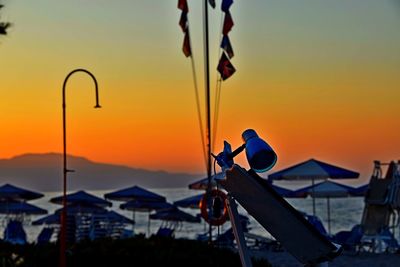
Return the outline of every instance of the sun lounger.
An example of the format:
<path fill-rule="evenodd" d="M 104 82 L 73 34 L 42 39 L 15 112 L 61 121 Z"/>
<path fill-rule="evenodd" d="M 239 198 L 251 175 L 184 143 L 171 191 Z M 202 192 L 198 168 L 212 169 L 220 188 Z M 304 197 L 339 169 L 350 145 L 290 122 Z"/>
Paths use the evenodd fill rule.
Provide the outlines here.
<path fill-rule="evenodd" d="M 343 249 L 347 251 L 351 251 L 357 253 L 359 252 L 361 244 L 361 239 L 363 235 L 363 231 L 361 226 L 359 224 L 354 226 L 351 230 L 352 231 L 341 231 L 337 233 L 332 237 L 333 241 L 341 245 L 342 245 Z"/>
<path fill-rule="evenodd" d="M 392 232 L 389 231 L 389 229 L 384 229 L 377 233 L 379 234 L 367 236 L 369 235 L 363 235 L 361 239 L 361 243 L 360 250 L 374 253 L 393 252 L 398 252 L 400 247 Z"/>
<path fill-rule="evenodd" d="M 175 230 L 171 228 L 165 227 L 160 227 L 157 232 L 156 235 L 157 237 L 170 238 L 174 238 L 174 232 Z"/>
<path fill-rule="evenodd" d="M 98 239 L 100 238 L 104 238 L 108 236 L 108 223 L 106 214 L 93 214 L 91 218 L 91 222 L 89 234 L 89 238 L 92 240 Z"/>
<path fill-rule="evenodd" d="M 7 225 L 4 231 L 4 240 L 13 244 L 19 244 L 21 245 L 26 244 L 27 240 L 26 238 L 26 234 L 25 230 L 24 230 L 21 222 L 19 221 L 14 220 L 10 220 Z"/>
<path fill-rule="evenodd" d="M 39 234 L 37 238 L 37 244 L 46 244 L 50 242 L 54 232 L 54 228 L 48 227 L 44 227 Z"/>
<path fill-rule="evenodd" d="M 309 223 L 319 232 L 326 237 L 329 237 L 329 235 L 324 226 L 323 225 L 323 224 L 319 217 L 315 216 L 316 215 L 311 215 L 304 213 L 303 213 L 305 218 L 306 218 Z"/>
<path fill-rule="evenodd" d="M 247 246 L 252 249 L 261 250 L 268 250 L 273 248 L 274 250 L 279 247 L 278 242 L 275 240 L 262 236 L 252 233 L 246 232 L 248 233 L 244 233 L 244 234 L 246 241 Z"/>

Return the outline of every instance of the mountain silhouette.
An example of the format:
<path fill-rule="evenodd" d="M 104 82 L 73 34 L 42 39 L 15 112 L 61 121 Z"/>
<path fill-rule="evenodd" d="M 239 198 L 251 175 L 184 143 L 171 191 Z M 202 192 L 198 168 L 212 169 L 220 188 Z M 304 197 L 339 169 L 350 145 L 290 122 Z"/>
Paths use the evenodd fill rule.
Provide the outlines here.
<path fill-rule="evenodd" d="M 82 157 L 68 155 L 68 168 L 76 171 L 68 174 L 67 186 L 69 191 L 80 189 L 89 190 L 103 190 L 118 189 L 129 186 L 136 185 L 151 188 L 167 188 L 186 187 L 191 182 L 202 177 L 198 175 L 179 173 L 171 173 L 163 171 L 153 171 L 112 164 L 94 162 Z M 34 190 L 49 192 L 52 191 L 60 191 L 62 188 L 62 154 L 54 153 L 47 153 L 45 154 L 24 154 L 8 159 L 0 159 L 0 184 L 8 183 Z"/>

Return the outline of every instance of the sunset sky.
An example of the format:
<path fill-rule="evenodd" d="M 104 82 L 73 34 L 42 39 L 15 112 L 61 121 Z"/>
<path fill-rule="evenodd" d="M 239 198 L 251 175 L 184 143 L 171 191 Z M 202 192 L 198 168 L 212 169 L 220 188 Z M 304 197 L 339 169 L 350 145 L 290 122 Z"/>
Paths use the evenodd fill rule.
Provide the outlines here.
<path fill-rule="evenodd" d="M 62 152 L 62 83 L 67 74 L 75 68 L 86 68 L 96 76 L 99 86 L 102 109 L 94 110 L 94 86 L 92 80 L 81 73 L 73 75 L 67 85 L 68 149 L 71 154 L 83 156 L 95 161 L 127 165 L 154 170 L 196 173 L 205 173 L 196 109 L 190 60 L 181 53 L 183 35 L 178 23 L 180 14 L 176 0 L 120 0 L 116 1 L 96 0 L 39 0 L 35 1 L 5 0 L 0 19 L 14 23 L 8 35 L 0 38 L 0 159 L 26 153 Z M 307 0 L 236 0 L 230 9 L 235 23 L 230 36 L 235 55 L 232 62 L 238 71 L 223 84 L 215 153 L 222 149 L 223 140 L 228 140 L 234 148 L 241 144 L 241 133 L 248 128 L 254 128 L 278 153 L 278 163 L 272 172 L 312 157 L 358 171 L 365 180 L 371 173 L 373 160 L 400 160 L 400 0 L 345 0 L 329 1 Z M 198 79 L 203 100 L 202 1 L 188 0 L 190 27 Z M 217 10 L 210 10 L 211 86 L 214 92 L 217 74 L 218 53 L 221 13 L 217 0 Z M 238 163 L 248 167 L 244 157 L 240 155 Z"/>

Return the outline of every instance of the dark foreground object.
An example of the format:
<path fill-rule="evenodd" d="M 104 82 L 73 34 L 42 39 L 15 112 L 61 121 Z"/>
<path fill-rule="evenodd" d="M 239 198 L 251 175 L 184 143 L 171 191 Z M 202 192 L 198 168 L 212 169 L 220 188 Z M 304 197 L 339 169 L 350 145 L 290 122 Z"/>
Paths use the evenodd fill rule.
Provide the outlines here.
<path fill-rule="evenodd" d="M 197 266 L 201 267 L 208 266 L 242 266 L 238 254 L 226 249 L 212 248 L 206 244 L 197 241 L 189 240 L 179 240 L 160 238 L 154 238 L 146 239 L 138 237 L 124 240 L 115 240 L 107 239 L 92 241 L 84 241 L 71 247 L 67 256 L 68 266 L 79 267 L 89 267 L 87 266 L 100 267 L 161 266 Z M 15 266 L 44 267 L 57 267 L 59 248 L 57 244 L 37 245 L 29 245 L 19 246 L 1 242 L 0 245 L 0 259 L 1 267 Z M 253 261 L 254 267 L 270 266 L 268 262 L 264 260 Z"/>

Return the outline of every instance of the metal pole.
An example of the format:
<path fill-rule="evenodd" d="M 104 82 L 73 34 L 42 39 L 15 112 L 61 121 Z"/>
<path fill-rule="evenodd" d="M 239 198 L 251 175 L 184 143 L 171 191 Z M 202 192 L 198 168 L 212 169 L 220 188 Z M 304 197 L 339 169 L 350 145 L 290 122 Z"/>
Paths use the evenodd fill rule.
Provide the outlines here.
<path fill-rule="evenodd" d="M 207 156 L 207 173 L 208 181 L 207 194 L 211 193 L 211 164 L 212 166 L 211 159 L 211 125 L 210 94 L 209 59 L 209 40 L 208 17 L 208 0 L 204 0 L 204 58 L 205 62 L 204 63 L 205 80 L 206 94 L 206 129 L 207 133 L 206 134 Z M 209 223 L 209 243 L 213 242 L 212 241 L 212 227 Z"/>
<path fill-rule="evenodd" d="M 134 223 L 132 225 L 132 230 L 134 236 L 135 223 L 136 225 L 135 216 L 135 210 L 133 210 L 133 218 L 132 216 Z"/>
<path fill-rule="evenodd" d="M 94 108 L 100 108 L 99 102 L 98 91 L 98 86 L 97 81 L 94 75 L 88 71 L 84 69 L 75 69 L 68 74 L 65 79 L 63 83 L 62 91 L 63 127 L 63 193 L 62 204 L 63 206 L 61 220 L 60 245 L 60 267 L 67 267 L 66 258 L 66 251 L 67 243 L 66 245 L 67 223 L 67 196 L 66 198 L 67 190 L 67 172 L 73 172 L 73 170 L 68 170 L 67 165 L 67 153 L 66 130 L 66 94 L 65 94 L 67 82 L 71 75 L 77 72 L 83 72 L 89 75 L 93 80 L 95 84 L 95 91 L 96 103 Z"/>
<path fill-rule="evenodd" d="M 148 214 L 148 219 L 147 232 L 147 236 L 150 237 L 150 211 Z"/>
<path fill-rule="evenodd" d="M 241 261 L 243 267 L 252 267 L 252 264 L 250 256 L 247 248 L 246 243 L 243 232 L 242 227 L 237 209 L 237 205 L 234 199 L 228 194 L 228 196 L 225 202 L 228 208 L 228 211 L 234 234 L 237 244 L 240 257 Z"/>

